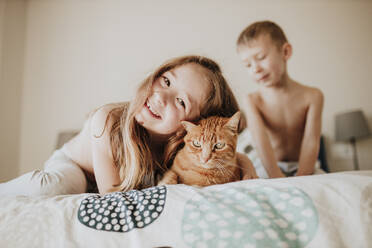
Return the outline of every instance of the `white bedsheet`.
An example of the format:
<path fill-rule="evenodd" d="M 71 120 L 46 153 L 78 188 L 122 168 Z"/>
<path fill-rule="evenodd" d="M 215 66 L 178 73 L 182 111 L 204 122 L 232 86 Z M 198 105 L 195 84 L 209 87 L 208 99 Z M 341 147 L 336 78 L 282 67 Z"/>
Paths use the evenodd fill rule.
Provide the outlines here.
<path fill-rule="evenodd" d="M 67 195 L 52 197 L 9 197 L 0 199 L 0 247 L 136 247 L 255 247 L 367 247 L 372 247 L 372 171 L 358 171 L 279 179 L 258 179 L 200 188 L 183 185 L 175 185 L 125 193 L 113 193 L 103 197 L 93 194 Z"/>

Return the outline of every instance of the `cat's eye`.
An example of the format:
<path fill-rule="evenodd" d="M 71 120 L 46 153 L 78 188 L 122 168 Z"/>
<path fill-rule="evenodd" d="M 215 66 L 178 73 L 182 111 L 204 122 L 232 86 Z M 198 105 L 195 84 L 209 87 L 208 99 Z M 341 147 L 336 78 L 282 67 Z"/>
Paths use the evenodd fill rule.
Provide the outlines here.
<path fill-rule="evenodd" d="M 215 144 L 214 147 L 216 149 L 222 149 L 225 145 L 225 143 L 221 143 L 219 142 Z"/>
<path fill-rule="evenodd" d="M 202 145 L 198 142 L 200 141 L 195 140 L 194 139 L 192 143 L 194 147 L 200 148 L 201 146 Z"/>

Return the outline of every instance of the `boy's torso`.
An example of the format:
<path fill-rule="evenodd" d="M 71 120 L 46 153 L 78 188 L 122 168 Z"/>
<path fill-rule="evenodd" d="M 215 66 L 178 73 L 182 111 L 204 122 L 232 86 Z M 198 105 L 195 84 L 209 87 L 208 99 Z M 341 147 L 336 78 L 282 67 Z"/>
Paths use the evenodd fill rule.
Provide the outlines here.
<path fill-rule="evenodd" d="M 264 123 L 273 148 L 277 161 L 298 161 L 306 122 L 307 113 L 311 102 L 311 97 L 308 96 L 311 92 L 311 88 L 296 83 L 296 86 L 285 91 L 276 92 L 271 90 L 270 95 L 263 91 L 257 91 L 254 98 L 256 102 L 255 106 L 256 106 L 261 117 Z"/>

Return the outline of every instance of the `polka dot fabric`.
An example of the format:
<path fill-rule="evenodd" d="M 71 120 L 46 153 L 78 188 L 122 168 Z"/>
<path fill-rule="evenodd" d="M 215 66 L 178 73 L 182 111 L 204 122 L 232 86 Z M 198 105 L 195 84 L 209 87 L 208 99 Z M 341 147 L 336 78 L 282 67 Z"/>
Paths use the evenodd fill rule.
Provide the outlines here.
<path fill-rule="evenodd" d="M 165 186 L 161 186 L 140 190 L 133 190 L 126 192 L 116 192 L 102 196 L 98 195 L 92 195 L 82 201 L 78 211 L 78 218 L 81 223 L 91 228 L 99 230 L 118 232 L 128 232 L 135 228 L 143 228 L 155 221 L 162 213 L 165 204 L 167 191 Z"/>
<path fill-rule="evenodd" d="M 311 241 L 314 236 L 318 226 L 318 217 L 317 212 L 310 198 L 300 189 L 293 187 L 280 188 L 267 186 L 261 186 L 252 188 L 234 187 L 224 190 L 206 190 L 202 191 L 186 203 L 182 223 L 182 235 L 185 242 L 191 247 L 284 247 L 304 247 Z"/>

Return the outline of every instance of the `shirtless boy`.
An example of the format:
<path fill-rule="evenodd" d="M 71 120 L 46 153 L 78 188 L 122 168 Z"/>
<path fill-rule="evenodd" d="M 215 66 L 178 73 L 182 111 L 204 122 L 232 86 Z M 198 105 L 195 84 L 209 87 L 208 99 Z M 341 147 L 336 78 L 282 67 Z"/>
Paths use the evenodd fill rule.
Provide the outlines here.
<path fill-rule="evenodd" d="M 321 126 L 321 118 L 323 106 L 323 94 L 319 89 L 303 85 L 289 77 L 287 70 L 287 62 L 292 54 L 292 48 L 281 28 L 275 23 L 268 21 L 252 23 L 241 33 L 237 41 L 237 52 L 244 65 L 248 68 L 250 76 L 259 86 L 257 91 L 249 94 L 245 99 L 246 103 L 244 109 L 247 117 L 248 127 L 256 147 L 258 155 L 267 173 L 270 178 L 282 177 L 295 172 L 297 176 L 309 175 L 314 173 L 320 144 Z M 297 171 L 286 171 L 285 162 L 296 163 Z"/>

